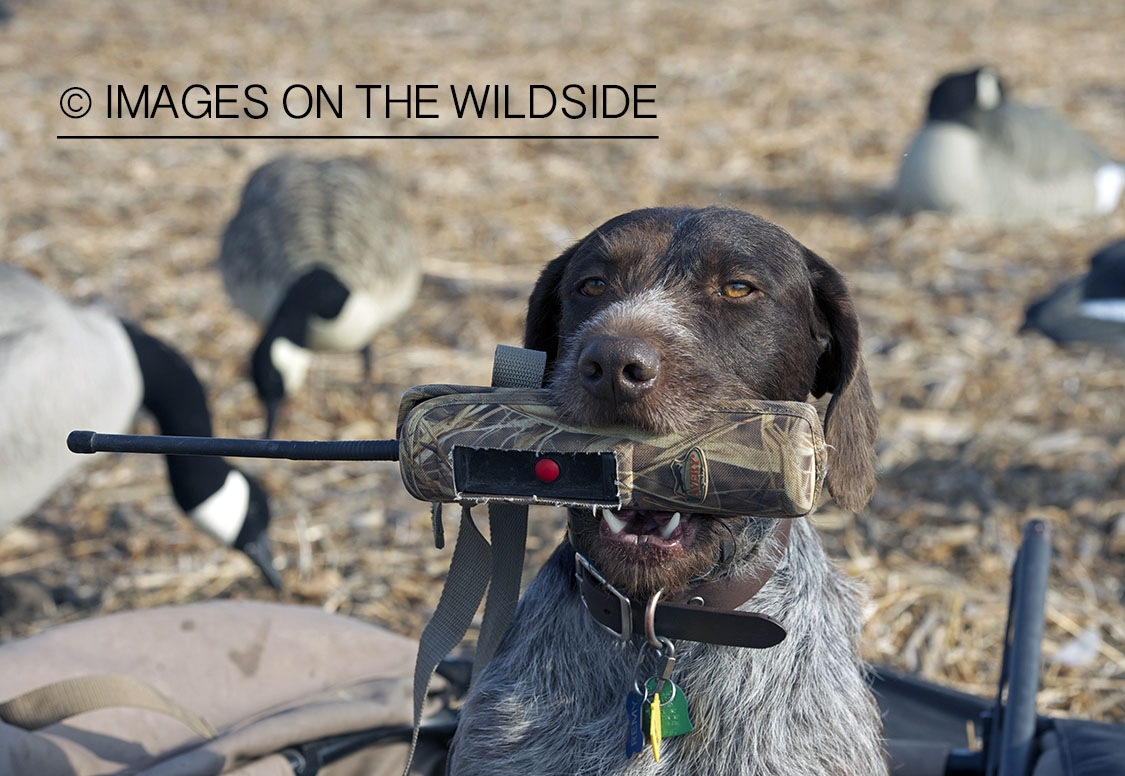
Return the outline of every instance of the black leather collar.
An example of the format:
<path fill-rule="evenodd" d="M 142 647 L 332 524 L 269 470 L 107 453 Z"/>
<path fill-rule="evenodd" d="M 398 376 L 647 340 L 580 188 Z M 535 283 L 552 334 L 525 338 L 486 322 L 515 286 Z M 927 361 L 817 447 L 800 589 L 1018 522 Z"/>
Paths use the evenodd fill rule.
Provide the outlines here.
<path fill-rule="evenodd" d="M 677 592 L 666 601 L 656 605 L 653 623 L 654 632 L 660 637 L 750 648 L 767 648 L 779 644 L 786 636 L 785 627 L 768 615 L 736 610 L 759 592 L 773 574 L 785 551 L 790 531 L 789 519 L 777 519 L 762 561 L 751 574 L 696 584 Z M 633 602 L 604 579 L 584 557 L 577 553 L 575 575 L 582 600 L 590 614 L 597 622 L 619 638 L 627 639 L 636 634 L 645 634 L 645 602 Z"/>

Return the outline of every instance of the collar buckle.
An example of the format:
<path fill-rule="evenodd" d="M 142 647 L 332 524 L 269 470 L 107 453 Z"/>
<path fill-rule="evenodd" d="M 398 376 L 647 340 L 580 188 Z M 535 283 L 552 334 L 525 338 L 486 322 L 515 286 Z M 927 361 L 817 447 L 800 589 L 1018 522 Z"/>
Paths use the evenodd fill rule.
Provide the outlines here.
<path fill-rule="evenodd" d="M 579 584 L 579 591 L 584 605 L 589 611 L 591 607 L 584 594 L 581 593 L 581 584 L 585 581 L 589 584 L 600 588 L 611 594 L 620 603 L 620 629 L 617 630 L 596 620 L 597 624 L 615 637 L 627 642 L 632 637 L 632 607 L 630 599 L 618 590 L 603 577 L 581 553 L 575 552 L 575 558 L 576 564 L 575 577 Z"/>

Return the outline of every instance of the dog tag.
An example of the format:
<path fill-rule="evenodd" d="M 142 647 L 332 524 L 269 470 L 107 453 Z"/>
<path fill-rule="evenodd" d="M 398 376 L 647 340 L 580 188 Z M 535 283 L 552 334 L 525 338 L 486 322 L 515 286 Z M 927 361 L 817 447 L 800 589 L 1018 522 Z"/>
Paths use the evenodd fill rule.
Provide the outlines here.
<path fill-rule="evenodd" d="M 685 734 L 694 731 L 694 726 L 690 719 L 686 697 L 681 689 L 669 680 L 662 689 L 669 700 L 663 702 L 660 707 L 662 738 L 669 738 Z M 651 707 L 645 704 L 644 711 L 644 726 L 647 730 L 650 726 Z M 655 690 L 658 680 L 654 677 L 646 685 L 646 689 L 650 694 Z"/>
<path fill-rule="evenodd" d="M 653 748 L 654 761 L 659 764 L 660 756 L 660 746 L 662 739 L 661 716 L 660 698 L 659 693 L 654 693 L 651 702 L 648 727 L 649 731 L 649 735 Z"/>
<path fill-rule="evenodd" d="M 634 692 L 629 692 L 626 699 L 627 736 L 626 745 L 627 758 L 631 758 L 645 749 L 645 729 L 643 709 L 645 708 L 644 698 Z"/>

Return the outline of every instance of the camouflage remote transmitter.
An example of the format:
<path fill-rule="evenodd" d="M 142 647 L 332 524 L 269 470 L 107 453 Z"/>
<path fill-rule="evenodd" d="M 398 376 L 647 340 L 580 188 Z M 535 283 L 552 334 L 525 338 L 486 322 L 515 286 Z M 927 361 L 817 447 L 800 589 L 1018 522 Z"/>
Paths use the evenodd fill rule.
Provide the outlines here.
<path fill-rule="evenodd" d="M 595 508 L 602 506 L 785 518 L 807 516 L 815 507 L 826 471 L 826 448 L 820 421 L 814 407 L 802 402 L 754 401 L 712 408 L 689 434 L 652 434 L 625 427 L 591 429 L 569 425 L 557 417 L 547 389 L 425 385 L 406 390 L 399 409 L 396 440 L 317 442 L 105 434 L 74 430 L 67 440 L 72 452 L 119 452 L 281 458 L 300 460 L 397 460 L 407 491 L 426 502 L 470 504 L 493 501 Z"/>

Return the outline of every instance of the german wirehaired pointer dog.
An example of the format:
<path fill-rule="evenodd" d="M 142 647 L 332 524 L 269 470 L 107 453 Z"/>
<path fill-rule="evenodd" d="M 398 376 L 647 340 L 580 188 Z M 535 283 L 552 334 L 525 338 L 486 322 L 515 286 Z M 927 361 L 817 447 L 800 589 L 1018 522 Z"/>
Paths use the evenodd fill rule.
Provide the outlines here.
<path fill-rule="evenodd" d="M 860 594 L 826 557 L 817 534 L 805 519 L 793 520 L 785 549 L 773 519 L 624 510 L 570 510 L 568 535 L 525 593 L 502 646 L 470 691 L 452 749 L 452 774 L 748 774 L 869 776 L 886 773 L 879 718 L 857 651 L 861 622 Z M 530 298 L 524 345 L 548 352 L 549 386 L 564 420 L 589 426 L 625 424 L 656 432 L 689 431 L 701 408 L 728 399 L 804 400 L 831 392 L 825 420 L 828 460 L 827 486 L 838 505 L 862 509 L 874 489 L 873 447 L 878 426 L 860 350 L 859 325 L 844 280 L 835 269 L 780 228 L 756 216 L 730 209 L 664 208 L 634 211 L 608 221 L 546 266 Z M 576 584 L 576 550 L 613 586 L 643 607 L 660 590 L 666 596 L 694 585 L 733 586 L 768 563 L 776 570 L 751 600 L 730 607 L 766 614 L 783 624 L 788 634 L 780 644 L 761 650 L 684 640 L 677 642 L 673 680 L 688 702 L 695 731 L 663 740 L 658 764 L 651 750 L 627 757 L 627 700 L 639 675 L 652 675 L 652 653 L 643 655 L 644 634 L 618 639 L 592 618 Z"/>

